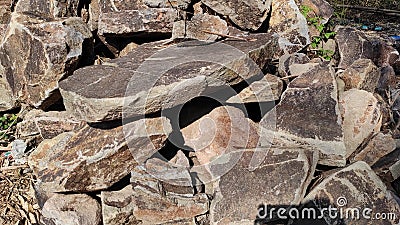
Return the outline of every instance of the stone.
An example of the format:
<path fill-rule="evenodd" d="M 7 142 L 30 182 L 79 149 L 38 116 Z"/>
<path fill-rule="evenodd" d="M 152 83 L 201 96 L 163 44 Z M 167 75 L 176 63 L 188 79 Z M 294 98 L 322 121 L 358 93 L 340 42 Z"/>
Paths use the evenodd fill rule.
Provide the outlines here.
<path fill-rule="evenodd" d="M 87 22 L 88 26 L 92 32 L 98 30 L 98 25 L 100 13 L 100 5 L 99 1 L 90 1 L 88 12 L 89 15 L 87 16 L 89 17 Z"/>
<path fill-rule="evenodd" d="M 250 84 L 236 95 L 228 99 L 226 103 L 249 103 L 266 102 L 279 100 L 282 93 L 283 83 L 281 79 L 271 74 L 267 74 L 260 80 L 258 80 Z"/>
<path fill-rule="evenodd" d="M 268 112 L 262 119 L 260 123 L 262 130 L 261 137 L 265 137 L 263 133 L 269 131 L 274 132 L 273 136 L 284 136 L 289 137 L 295 140 L 306 142 L 319 149 L 321 155 L 319 163 L 323 165 L 340 166 L 344 166 L 346 162 L 346 149 L 341 125 L 342 123 L 337 93 L 337 87 L 334 70 L 329 66 L 320 65 L 312 68 L 312 69 L 301 74 L 290 83 L 282 95 L 280 103 L 276 106 L 275 111 Z M 277 125 L 271 127 L 267 124 Z"/>
<path fill-rule="evenodd" d="M 306 18 L 302 15 L 297 5 L 296 4 L 295 0 L 278 0 L 276 1 L 272 1 L 272 10 L 270 19 L 269 24 L 269 32 L 278 34 L 280 47 L 288 54 L 291 54 L 299 51 L 311 43 L 309 33 L 309 31 Z"/>
<path fill-rule="evenodd" d="M 310 183 L 318 160 L 318 152 L 305 149 L 300 147 L 290 148 L 273 146 L 269 149 L 245 150 L 238 150 L 224 155 L 222 159 L 210 166 L 210 170 L 212 174 L 219 174 L 220 169 L 226 167 L 232 168 L 224 174 L 217 180 L 218 186 L 215 192 L 213 200 L 210 207 L 210 216 L 211 224 L 252 224 L 259 214 L 260 206 L 275 205 L 296 205 L 300 203 L 306 192 L 307 187 Z M 251 167 L 253 160 L 262 155 L 261 163 L 255 167 Z"/>
<path fill-rule="evenodd" d="M 259 138 L 257 125 L 249 119 L 245 117 L 244 113 L 240 109 L 230 106 L 216 108 L 206 115 L 181 130 L 185 145 L 194 150 L 197 158 L 201 165 L 205 165 L 214 161 L 233 150 L 240 149 L 253 148 L 257 147 Z"/>
<path fill-rule="evenodd" d="M 46 112 L 39 110 L 34 110 L 29 111 L 23 118 L 23 121 L 17 124 L 17 137 L 27 142 L 32 144 L 39 143 L 45 139 L 51 139 L 64 132 L 76 131 L 83 127 L 84 125 L 82 121 L 76 121 L 69 115 L 64 111 L 59 112 L 57 111 L 52 111 Z"/>
<path fill-rule="evenodd" d="M 396 148 L 395 150 L 383 157 L 377 162 L 372 166 L 372 168 L 382 180 L 389 184 L 394 181 L 400 178 L 400 148 Z"/>
<path fill-rule="evenodd" d="M 80 120 L 91 122 L 108 121 L 154 113 L 183 104 L 195 97 L 200 96 L 203 92 L 207 94 L 218 88 L 228 87 L 239 83 L 250 78 L 262 75 L 261 69 L 268 63 L 268 59 L 279 57 L 281 52 L 274 37 L 269 34 L 252 34 L 247 37 L 256 40 L 251 42 L 228 40 L 204 45 L 197 41 L 186 42 L 164 46 L 164 42 L 156 42 L 140 45 L 126 56 L 111 60 L 105 64 L 86 67 L 76 70 L 73 75 L 59 82 L 60 91 L 67 111 Z"/>
<path fill-rule="evenodd" d="M 11 10 L 12 6 L 11 1 L 7 0 L 0 0 L 0 24 L 4 24 L 6 25 L 8 24 L 11 17 Z M 2 33 L 1 31 L 0 33 Z"/>
<path fill-rule="evenodd" d="M 345 82 L 345 91 L 354 88 L 362 90 L 365 90 L 369 92 L 374 92 L 377 86 L 380 76 L 380 72 L 378 69 L 370 59 L 358 59 L 349 67 L 340 74 L 340 78 Z"/>
<path fill-rule="evenodd" d="M 7 111 L 12 109 L 16 107 L 17 105 L 17 104 L 14 98 L 13 99 L 12 91 L 6 79 L 0 75 L 0 112 L 3 111 Z"/>
<path fill-rule="evenodd" d="M 344 69 L 346 69 L 358 59 L 371 59 L 376 66 L 380 67 L 390 65 L 394 68 L 396 72 L 400 72 L 400 56 L 398 51 L 383 41 L 379 39 L 369 36 L 363 32 L 351 27 L 344 27 L 338 26 L 335 30 L 336 32 L 335 39 L 337 43 L 340 59 L 338 67 Z"/>
<path fill-rule="evenodd" d="M 242 29 L 255 31 L 261 28 L 264 22 L 267 18 L 270 11 L 271 4 L 271 0 L 262 1 L 258 0 L 251 0 L 244 2 L 236 0 L 231 0 L 222 2 L 217 0 L 202 0 L 201 2 L 219 14 L 226 16 L 228 18 L 235 24 Z"/>
<path fill-rule="evenodd" d="M 309 62 L 310 60 L 305 54 L 301 53 L 296 53 L 292 54 L 285 54 L 279 58 L 279 61 L 278 72 L 281 77 L 284 77 L 292 75 L 290 71 L 289 67 L 295 64 L 305 64 Z"/>
<path fill-rule="evenodd" d="M 18 0 L 18 1 L 15 7 L 15 11 L 21 13 L 31 13 L 41 15 L 50 15 L 53 17 L 73 17 L 80 16 L 78 13 L 79 0 L 52 0 L 48 1 L 36 0 Z"/>
<path fill-rule="evenodd" d="M 215 41 L 221 37 L 215 34 L 228 35 L 229 32 L 227 23 L 223 20 L 216 16 L 211 15 L 207 14 L 197 14 L 192 17 L 190 21 L 185 21 L 183 20 L 175 22 L 173 28 L 172 37 L 173 39 L 186 38 L 195 39 L 205 41 Z M 206 33 L 210 31 L 212 33 Z"/>
<path fill-rule="evenodd" d="M 366 162 L 369 166 L 372 166 L 384 156 L 390 153 L 396 149 L 396 143 L 395 141 L 390 134 L 377 133 L 371 140 L 369 140 L 367 144 L 361 151 L 354 155 L 354 157 L 350 158 L 350 162 L 362 161 Z"/>
<path fill-rule="evenodd" d="M 129 43 L 124 49 L 119 52 L 119 57 L 122 57 L 128 55 L 128 53 L 129 53 L 138 47 L 139 45 L 133 42 L 131 43 Z"/>
<path fill-rule="evenodd" d="M 101 218 L 101 206 L 96 200 L 85 194 L 54 194 L 51 198 L 46 201 L 41 212 L 41 220 L 42 224 L 52 224 L 59 225 L 63 224 L 76 225 L 96 225 L 100 224 Z"/>
<path fill-rule="evenodd" d="M 380 105 L 378 101 L 373 94 L 363 90 L 353 89 L 344 92 L 340 101 L 340 107 L 343 117 L 343 127 L 344 141 L 346 148 L 346 157 L 349 157 L 366 139 L 379 132 L 381 127 L 381 118 L 382 120 Z"/>
<path fill-rule="evenodd" d="M 332 16 L 334 13 L 334 9 L 327 1 L 323 0 L 299 0 L 296 2 L 300 3 L 297 5 L 303 5 L 307 6 L 311 8 L 314 15 L 311 16 L 314 17 L 318 17 L 322 18 L 321 24 L 326 24 Z"/>
<path fill-rule="evenodd" d="M 126 1 L 116 1 L 112 0 L 108 1 L 102 0 L 99 5 L 100 11 L 98 22 L 98 34 L 102 36 L 107 35 L 128 35 L 141 32 L 154 33 L 171 33 L 172 31 L 174 21 L 178 20 L 178 11 L 173 8 L 150 8 L 139 1 L 132 0 Z"/>
<path fill-rule="evenodd" d="M 142 160 L 149 158 L 162 147 L 172 129 L 167 119 L 163 118 L 143 119 L 111 129 L 103 129 L 86 126 L 78 131 L 61 134 L 52 139 L 43 141 L 34 152 L 30 154 L 28 162 L 43 189 L 47 192 L 63 192 L 67 191 L 82 192 L 95 191 L 105 189 L 111 186 L 129 174 L 136 165 L 143 164 Z"/>
<path fill-rule="evenodd" d="M 396 75 L 394 70 L 393 67 L 388 65 L 380 68 L 380 77 L 376 89 L 378 94 L 382 95 L 380 96 L 385 96 L 386 92 L 386 90 L 391 90 L 395 89 L 396 85 Z"/>
<path fill-rule="evenodd" d="M 140 184 L 136 184 L 132 185 L 129 185 L 118 191 L 102 191 L 101 194 L 103 221 L 104 225 L 135 224 L 160 224 L 164 225 L 169 224 L 194 224 L 194 217 L 205 214 L 209 209 L 208 197 L 204 194 L 197 194 L 196 196 L 188 197 L 183 197 L 178 195 L 174 196 L 164 196 L 156 191 L 150 189 L 144 185 Z M 188 223 L 188 221 L 192 221 L 192 223 Z"/>
<path fill-rule="evenodd" d="M 342 209 L 344 213 L 349 209 L 359 209 L 359 219 L 357 219 L 357 224 L 399 224 L 399 218 L 392 220 L 375 220 L 371 219 L 376 213 L 393 213 L 397 215 L 400 213 L 400 207 L 392 196 L 388 193 L 385 185 L 366 163 L 361 161 L 352 164 L 345 168 L 331 174 L 314 187 L 304 199 L 302 203 L 308 203 L 315 206 L 320 211 L 318 215 L 320 215 L 321 209 L 330 207 L 337 208 L 337 212 Z M 323 218 L 329 225 L 339 221 L 329 217 L 327 212 Z M 342 218 L 342 224 L 350 224 L 354 222 L 350 215 L 347 219 L 345 215 Z M 366 216 L 371 216 L 371 218 L 363 217 L 363 211 Z"/>
<path fill-rule="evenodd" d="M 0 74 L 4 74 L 12 91 L 14 98 L 21 102 L 26 103 L 39 108 L 45 108 L 58 99 L 59 95 L 55 94 L 58 88 L 58 81 L 73 73 L 71 72 L 80 65 L 84 65 L 85 61 L 89 60 L 93 50 L 92 35 L 90 31 L 84 23 L 78 18 L 71 18 L 56 20 L 49 20 L 49 18 L 43 18 L 25 14 L 13 13 L 10 24 L 3 41 L 0 46 Z"/>
<path fill-rule="evenodd" d="M 189 6 L 191 2 L 190 0 L 150 0 L 143 0 L 144 5 L 145 5 L 152 8 L 177 8 L 182 10 L 186 10 Z"/>

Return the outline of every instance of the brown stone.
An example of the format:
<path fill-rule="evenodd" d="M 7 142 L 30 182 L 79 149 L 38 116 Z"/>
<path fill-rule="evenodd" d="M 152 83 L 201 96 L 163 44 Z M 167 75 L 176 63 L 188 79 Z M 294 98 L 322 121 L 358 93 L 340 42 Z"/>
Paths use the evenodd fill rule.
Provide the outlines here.
<path fill-rule="evenodd" d="M 154 119 L 143 119 L 112 129 L 103 129 L 86 126 L 80 130 L 74 133 L 65 133 L 47 141 L 42 142 L 39 146 L 29 157 L 29 163 L 42 186 L 48 192 L 73 191 L 92 191 L 101 190 L 109 187 L 130 173 L 131 170 L 145 159 L 149 158 L 163 146 L 171 130 L 170 126 L 165 118 L 156 118 Z"/>
<path fill-rule="evenodd" d="M 399 224 L 399 218 L 392 220 L 372 220 L 374 219 L 364 217 L 362 213 L 366 209 L 371 209 L 364 214 L 372 217 L 378 213 L 393 213 L 398 216 L 400 212 L 400 207 L 393 197 L 388 194 L 386 186 L 365 162 L 360 161 L 349 166 L 330 175 L 312 189 L 310 193 L 304 198 L 303 203 L 311 203 L 316 206 L 316 209 L 327 208 L 330 204 L 331 208 L 337 208 L 338 212 L 341 208 L 345 213 L 347 209 L 359 209 L 359 218 L 356 223 L 359 224 L 366 224 L 370 225 L 375 224 Z M 344 215 L 341 223 L 348 224 L 354 223 L 355 220 L 353 220 L 350 215 L 347 219 Z M 328 214 L 324 214 L 325 221 L 330 221 L 333 223 L 339 221 L 328 217 Z"/>
<path fill-rule="evenodd" d="M 17 104 L 14 98 L 13 99 L 12 91 L 6 79 L 0 75 L 0 111 L 7 111 L 12 109 L 16 107 L 17 105 Z"/>
<path fill-rule="evenodd" d="M 94 199 L 84 194 L 54 194 L 51 198 L 47 200 L 41 212 L 41 222 L 44 224 L 58 224 L 81 225 L 96 225 L 100 224 L 101 218 L 101 207 L 99 203 Z"/>
<path fill-rule="evenodd" d="M 214 41 L 221 37 L 213 33 L 215 33 L 223 35 L 227 35 L 229 31 L 228 32 L 228 27 L 226 21 L 222 20 L 218 16 L 214 16 L 207 14 L 197 14 L 192 17 L 190 21 L 179 21 L 174 23 L 173 31 L 172 36 L 173 39 L 184 38 L 188 38 L 206 41 Z M 207 34 L 207 31 L 212 32 Z"/>
<path fill-rule="evenodd" d="M 223 1 L 223 2 L 216 0 L 202 0 L 201 2 L 212 9 L 218 13 L 228 17 L 234 23 L 241 28 L 247 30 L 258 30 L 262 25 L 264 21 L 267 17 L 270 10 L 271 2 L 270 0 L 265 1 L 255 0 L 251 0 L 244 2 L 236 0 Z"/>
<path fill-rule="evenodd" d="M 365 90 L 370 92 L 374 92 L 377 87 L 378 82 L 380 77 L 380 73 L 378 69 L 373 62 L 369 59 L 357 59 L 351 66 L 345 70 L 340 75 L 341 79 L 345 82 L 345 90 L 349 90 L 353 88 L 356 88 L 361 90 Z"/>
<path fill-rule="evenodd" d="M 309 62 L 310 60 L 305 54 L 301 53 L 296 53 L 292 54 L 285 54 L 279 58 L 279 62 L 278 71 L 280 76 L 283 77 L 289 76 L 292 75 L 290 71 L 290 66 L 294 65 L 295 64 L 305 64 Z M 301 71 L 304 72 L 304 71 L 305 70 Z"/>
<path fill-rule="evenodd" d="M 22 102 L 38 107 L 45 108 L 60 97 L 54 93 L 58 88 L 58 81 L 63 78 L 72 73 L 75 68 L 80 64 L 84 64 L 84 60 L 89 60 L 93 49 L 92 36 L 91 32 L 83 22 L 78 18 L 73 18 L 54 20 L 22 14 L 14 13 L 4 39 L 0 46 L 0 72 L 7 80 L 15 98 Z"/>
<path fill-rule="evenodd" d="M 54 17 L 74 17 L 78 16 L 78 8 L 79 0 L 50 0 L 46 1 L 40 0 L 19 0 L 15 7 L 15 11 L 21 13 L 32 13 L 40 15 L 50 15 Z"/>

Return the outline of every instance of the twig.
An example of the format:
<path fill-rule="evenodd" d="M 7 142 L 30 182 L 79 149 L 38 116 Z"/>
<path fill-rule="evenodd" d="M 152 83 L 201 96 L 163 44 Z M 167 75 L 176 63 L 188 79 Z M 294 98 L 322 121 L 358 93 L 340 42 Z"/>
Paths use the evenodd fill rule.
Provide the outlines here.
<path fill-rule="evenodd" d="M 202 32 L 210 34 L 217 35 L 222 37 L 235 39 L 244 41 L 248 42 L 251 41 L 255 41 L 258 39 L 251 39 L 239 37 L 234 36 L 230 35 L 228 35 L 224 34 L 211 31 L 206 30 L 202 30 Z"/>
<path fill-rule="evenodd" d="M 350 9 L 361 10 L 373 12 L 379 12 L 388 15 L 395 16 L 399 16 L 400 18 L 400 11 L 395 10 L 383 9 L 370 7 L 356 6 L 350 5 L 338 4 L 337 7 L 349 8 Z"/>

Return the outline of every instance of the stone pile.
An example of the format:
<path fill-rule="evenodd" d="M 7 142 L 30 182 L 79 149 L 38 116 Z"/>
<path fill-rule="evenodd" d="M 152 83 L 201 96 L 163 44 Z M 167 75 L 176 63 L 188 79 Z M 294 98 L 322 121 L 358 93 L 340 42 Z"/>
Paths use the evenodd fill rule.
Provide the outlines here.
<path fill-rule="evenodd" d="M 330 62 L 304 54 L 316 31 L 300 12 L 300 5 L 308 5 L 326 24 L 334 11 L 325 0 L 251 0 L 247 1 L 187 0 L 100 0 L 94 1 L 20 0 L 16 3 L 0 1 L 0 48 L 0 112 L 21 108 L 27 110 L 17 127 L 18 138 L 24 140 L 33 151 L 29 154 L 28 163 L 36 178 L 34 188 L 42 213 L 41 224 L 111 225 L 124 224 L 162 225 L 175 224 L 266 224 L 277 219 L 277 215 L 269 215 L 265 206 L 288 210 L 294 208 L 300 209 L 311 205 L 319 210 L 329 207 L 369 208 L 375 213 L 394 213 L 398 218 L 382 220 L 361 219 L 354 224 L 399 224 L 400 207 L 399 203 L 400 151 L 395 131 L 388 129 L 388 123 L 399 120 L 396 107 L 400 99 L 396 91 L 396 75 L 400 75 L 400 54 L 390 44 L 350 27 L 336 27 L 337 54 Z M 320 219 L 321 224 L 353 224 L 349 218 L 334 219 L 323 213 Z M 300 218 L 287 218 L 280 224 L 300 224 Z"/>

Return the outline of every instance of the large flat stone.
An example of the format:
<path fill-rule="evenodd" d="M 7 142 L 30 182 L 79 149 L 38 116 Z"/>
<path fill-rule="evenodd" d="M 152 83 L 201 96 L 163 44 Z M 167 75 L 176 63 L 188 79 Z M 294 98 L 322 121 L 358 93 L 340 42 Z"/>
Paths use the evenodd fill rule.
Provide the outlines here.
<path fill-rule="evenodd" d="M 255 40 L 250 42 L 233 40 L 216 43 L 186 42 L 169 46 L 163 46 L 161 41 L 142 45 L 130 52 L 127 56 L 112 60 L 105 65 L 86 67 L 78 70 L 71 76 L 60 82 L 60 89 L 67 111 L 79 119 L 91 122 L 119 119 L 123 116 L 130 117 L 158 112 L 162 110 L 183 104 L 193 98 L 201 95 L 206 89 L 226 87 L 237 84 L 246 79 L 262 75 L 260 68 L 264 67 L 270 58 L 278 58 L 282 51 L 278 48 L 277 39 L 269 34 L 255 34 L 248 37 Z"/>
<path fill-rule="evenodd" d="M 272 146 L 270 149 L 246 150 L 238 151 L 227 154 L 218 162 L 210 166 L 210 170 L 212 174 L 218 174 L 222 167 L 232 167 L 227 173 L 221 176 L 217 182 L 213 200 L 211 204 L 210 213 L 211 224 L 253 224 L 259 213 L 260 206 L 275 205 L 295 205 L 300 203 L 312 178 L 318 159 L 318 152 L 311 151 L 300 147 L 293 148 L 277 147 Z M 256 167 L 251 167 L 255 157 L 258 158 L 262 156 L 260 164 Z"/>
<path fill-rule="evenodd" d="M 341 166 L 345 165 L 346 150 L 342 128 L 341 113 L 340 115 L 337 91 L 337 86 L 334 71 L 330 66 L 319 65 L 301 74 L 289 84 L 285 92 L 282 94 L 281 101 L 276 107 L 275 111 L 269 112 L 262 120 L 260 124 L 264 131 L 270 130 L 274 136 L 286 136 L 299 141 L 303 141 L 320 149 L 321 157 L 319 163 L 324 165 Z M 274 124 L 276 121 L 276 126 L 268 127 L 268 124 Z M 261 137 L 266 134 L 261 133 Z"/>
<path fill-rule="evenodd" d="M 74 191 L 83 192 L 101 190 L 109 187 L 130 173 L 132 169 L 140 163 L 139 159 L 149 158 L 163 146 L 171 129 L 167 119 L 163 118 L 157 118 L 153 119 L 143 119 L 124 125 L 124 129 L 130 130 L 130 133 L 124 133 L 123 128 L 119 127 L 111 129 L 103 129 L 87 126 L 76 132 L 63 133 L 52 139 L 43 141 L 39 146 L 29 157 L 29 163 L 42 187 L 47 192 Z"/>
<path fill-rule="evenodd" d="M 202 0 L 201 2 L 209 7 L 218 13 L 228 17 L 234 23 L 241 28 L 247 30 L 258 30 L 266 19 L 270 10 L 271 2 L 270 0 L 263 1 L 257 0 L 250 0 L 245 2 L 237 0 L 222 1 L 214 0 Z"/>
<path fill-rule="evenodd" d="M 80 18 L 73 18 L 53 20 L 48 18 L 37 17 L 32 15 L 13 13 L 10 24 L 7 30 L 3 41 L 0 46 L 0 72 L 7 80 L 11 89 L 15 99 L 34 106 L 44 108 L 55 101 L 60 96 L 52 94 L 58 89 L 58 81 L 68 75 L 72 74 L 73 70 L 80 64 L 84 64 L 84 60 L 89 60 L 93 50 L 92 35 L 90 31 Z"/>
<path fill-rule="evenodd" d="M 312 189 L 310 193 L 305 198 L 302 202 L 316 206 L 316 209 L 328 209 L 328 205 L 332 208 L 337 208 L 336 212 L 339 213 L 342 209 L 345 215 L 347 209 L 359 209 L 359 219 L 351 219 L 353 217 L 344 215 L 341 219 L 343 224 L 399 224 L 399 218 L 392 220 L 384 220 L 372 219 L 379 213 L 393 213 L 398 216 L 400 212 L 400 206 L 388 192 L 386 186 L 365 162 L 360 161 L 349 166 L 330 175 Z M 329 225 L 339 221 L 338 218 L 329 218 L 329 214 L 327 213 L 322 217 Z M 366 216 L 370 216 L 373 218 L 367 218 L 363 215 L 363 211 Z M 364 211 L 366 209 L 369 211 Z"/>
<path fill-rule="evenodd" d="M 373 62 L 369 59 L 357 59 L 351 66 L 345 70 L 340 75 L 341 79 L 345 82 L 345 90 L 349 90 L 353 88 L 364 90 L 371 92 L 374 92 L 377 87 L 380 76 L 380 72 Z"/>

